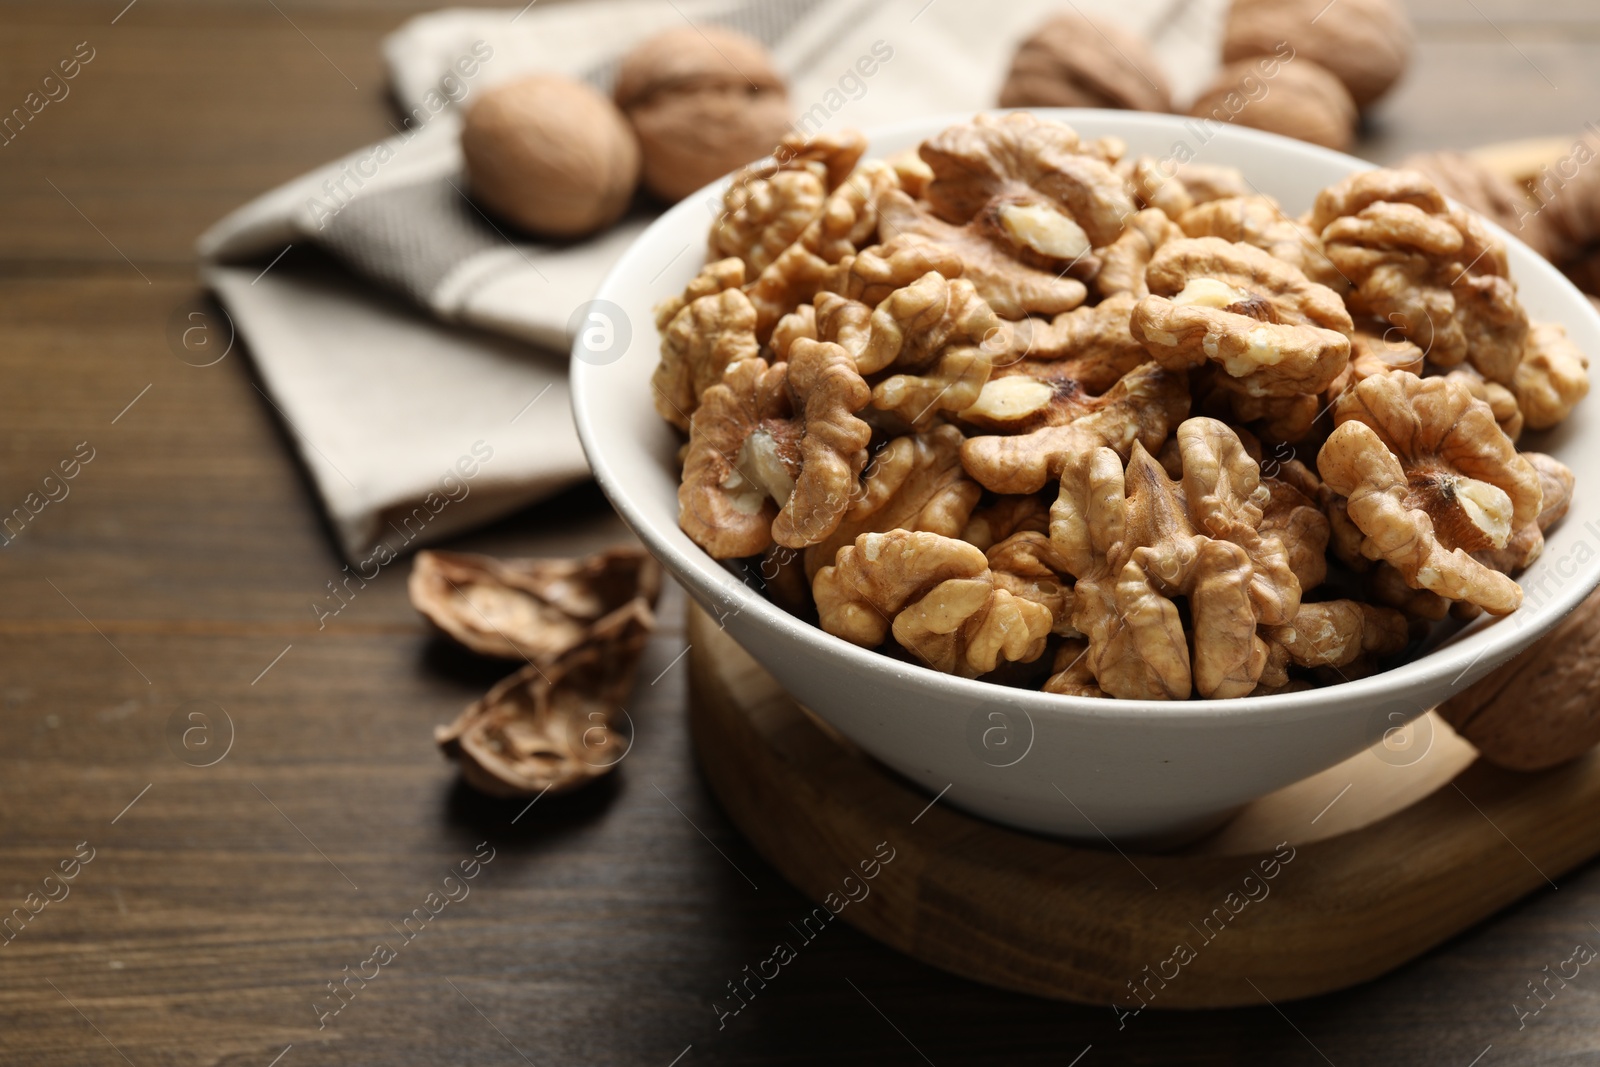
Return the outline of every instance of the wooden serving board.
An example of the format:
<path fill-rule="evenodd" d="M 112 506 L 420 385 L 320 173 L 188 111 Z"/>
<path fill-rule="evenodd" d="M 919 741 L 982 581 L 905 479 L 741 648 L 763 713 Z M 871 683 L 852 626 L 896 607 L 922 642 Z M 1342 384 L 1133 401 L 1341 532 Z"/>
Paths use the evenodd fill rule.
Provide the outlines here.
<path fill-rule="evenodd" d="M 974 980 L 1043 997 L 1135 1009 L 1226 1007 L 1312 996 L 1372 979 L 1429 949 L 1600 853 L 1600 752 L 1542 774 L 1518 774 L 1488 765 L 1436 715 L 1419 721 L 1409 749 L 1367 752 L 1245 807 L 1227 826 L 1200 842 L 1166 854 L 1131 854 L 1017 832 L 960 812 L 875 762 L 797 704 L 701 610 L 690 607 L 691 725 L 702 770 L 731 818 L 769 863 L 804 893 L 870 936 L 917 959 Z"/>

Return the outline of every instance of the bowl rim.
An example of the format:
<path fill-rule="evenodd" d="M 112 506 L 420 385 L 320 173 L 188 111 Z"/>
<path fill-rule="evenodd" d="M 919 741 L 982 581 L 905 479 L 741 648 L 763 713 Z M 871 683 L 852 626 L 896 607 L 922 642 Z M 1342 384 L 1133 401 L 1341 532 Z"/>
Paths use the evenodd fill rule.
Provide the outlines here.
<path fill-rule="evenodd" d="M 1087 698 L 1023 689 L 947 674 L 852 644 L 782 610 L 687 539 L 675 523 L 667 533 L 653 528 L 608 461 L 603 436 L 591 417 L 590 389 L 603 389 L 602 366 L 580 359 L 575 341 L 570 362 L 570 401 L 578 436 L 597 483 L 625 523 L 698 599 L 723 602 L 734 616 L 747 616 L 779 635 L 866 671 L 892 676 L 909 690 L 925 687 L 977 706 L 1002 702 L 1031 714 L 1118 723 L 1134 719 L 1178 727 L 1203 728 L 1260 719 L 1283 723 L 1327 716 L 1349 704 L 1386 700 L 1430 688 L 1448 675 L 1459 679 L 1486 657 L 1502 663 L 1521 637 L 1528 643 L 1550 630 L 1600 584 L 1600 553 L 1561 582 L 1556 592 L 1529 609 L 1527 599 L 1513 615 L 1476 622 L 1417 659 L 1372 676 L 1296 692 L 1231 698 L 1166 701 L 1118 698 Z M 1184 116 L 1102 109 L 1062 108 L 998 108 L 918 117 L 864 129 L 870 146 L 885 139 L 930 136 L 942 128 L 971 121 L 974 115 L 1002 116 L 1019 110 L 1070 124 L 1075 116 L 1170 132 L 1198 120 Z M 708 196 L 720 197 L 731 175 L 708 184 L 662 213 L 628 248 L 608 272 L 592 298 L 615 300 L 612 289 L 651 245 L 653 236 L 677 227 L 684 215 L 702 210 Z M 1290 155 L 1336 163 L 1352 172 L 1377 168 L 1371 161 L 1278 135 L 1231 124 L 1212 124 L 1207 137 L 1255 144 Z M 1600 333 L 1600 314 L 1566 276 L 1502 227 L 1487 219 L 1492 232 L 1527 252 L 1542 283 L 1568 289 Z M 1430 705 L 1408 700 L 1421 715 Z"/>

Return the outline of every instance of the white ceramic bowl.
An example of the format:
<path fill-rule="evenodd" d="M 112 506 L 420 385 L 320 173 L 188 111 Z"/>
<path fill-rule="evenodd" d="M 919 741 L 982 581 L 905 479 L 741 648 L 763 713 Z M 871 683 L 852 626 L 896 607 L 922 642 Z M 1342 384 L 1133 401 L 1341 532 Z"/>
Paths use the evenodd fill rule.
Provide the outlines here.
<path fill-rule="evenodd" d="M 798 700 L 881 761 L 958 807 L 1012 826 L 1055 834 L 1133 840 L 1171 839 L 1217 823 L 1237 806 L 1349 758 L 1510 658 L 1551 627 L 1600 583 L 1600 424 L 1592 395 L 1561 429 L 1530 443 L 1562 458 L 1578 473 L 1574 503 L 1534 566 L 1521 577 L 1526 602 L 1512 617 L 1483 622 L 1444 647 L 1385 674 L 1318 690 L 1258 698 L 1170 703 L 1070 698 L 952 677 L 858 648 L 780 610 L 698 548 L 677 526 L 678 436 L 653 410 L 649 380 L 659 354 L 652 305 L 680 291 L 703 263 L 708 227 L 724 181 L 690 197 L 658 219 L 624 255 L 596 295 L 620 309 L 632 331 L 601 360 L 579 342 L 571 365 L 572 403 L 582 443 L 601 487 L 631 528 L 700 604 Z M 1182 117 L 1111 111 L 1042 111 L 1042 115 L 1067 121 L 1088 139 L 1113 134 L 1126 140 L 1132 153 L 1234 165 L 1294 215 L 1309 207 L 1318 190 L 1370 163 L 1295 141 L 1243 128 L 1209 127 Z M 1531 318 L 1562 322 L 1585 352 L 1600 354 L 1600 315 L 1562 275 L 1520 242 L 1508 239 L 1511 266 Z M 905 149 L 969 115 L 914 120 L 872 132 L 870 157 Z"/>

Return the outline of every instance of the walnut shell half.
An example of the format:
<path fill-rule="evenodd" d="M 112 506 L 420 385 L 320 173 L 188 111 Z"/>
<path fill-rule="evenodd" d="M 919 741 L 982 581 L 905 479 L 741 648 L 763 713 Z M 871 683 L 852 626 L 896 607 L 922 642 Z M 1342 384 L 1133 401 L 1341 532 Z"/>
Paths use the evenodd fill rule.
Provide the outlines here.
<path fill-rule="evenodd" d="M 481 655 L 535 662 L 552 661 L 587 640 L 599 620 L 637 598 L 653 606 L 661 588 L 660 565 L 640 548 L 619 547 L 577 559 L 500 559 L 485 555 L 431 551 L 418 552 L 407 584 L 412 606 L 456 641 Z"/>
<path fill-rule="evenodd" d="M 519 797 L 569 791 L 606 774 L 626 755 L 630 741 L 618 728 L 617 714 L 633 684 L 639 659 L 655 621 L 643 598 L 635 598 L 594 626 L 589 642 L 544 665 L 533 663 L 498 683 L 489 693 L 463 711 L 450 726 L 435 728 L 435 739 L 446 756 L 458 761 L 468 785 L 496 797 Z"/>

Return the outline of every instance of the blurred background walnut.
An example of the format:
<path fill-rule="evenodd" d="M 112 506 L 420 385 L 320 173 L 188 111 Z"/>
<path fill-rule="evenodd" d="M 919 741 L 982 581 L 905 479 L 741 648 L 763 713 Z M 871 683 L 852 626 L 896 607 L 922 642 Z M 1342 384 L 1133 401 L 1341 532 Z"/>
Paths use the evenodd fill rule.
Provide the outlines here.
<path fill-rule="evenodd" d="M 484 90 L 466 113 L 461 136 L 461 146 L 473 195 L 479 203 L 524 229 L 540 235 L 559 238 L 581 237 L 610 225 L 623 214 L 631 200 L 639 175 L 639 148 L 625 120 L 608 99 L 585 84 L 564 77 L 540 74 Z"/>
<path fill-rule="evenodd" d="M 1227 63 L 1191 106 L 1190 115 L 1230 122 L 1291 137 L 1338 150 L 1348 149 L 1353 142 L 1358 109 L 1345 85 L 1332 72 L 1303 56 L 1288 58 L 1268 55 Z"/>
<path fill-rule="evenodd" d="M 1142 38 L 1114 21 L 1091 18 L 1074 10 L 1061 13 L 1042 25 L 1018 47 L 998 100 L 1001 107 L 1052 106 L 1106 108 L 1166 112 L 1173 110 L 1171 89 L 1160 65 Z"/>
<path fill-rule="evenodd" d="M 1383 96 L 1404 73 L 1411 51 L 1411 29 L 1397 0 L 1338 0 L 1330 5 L 1326 0 L 1233 0 L 1225 32 L 1222 57 L 1225 63 L 1272 54 L 1286 41 L 1295 57 L 1292 66 L 1307 60 L 1333 73 L 1348 91 L 1356 106 L 1363 110 Z"/>
<path fill-rule="evenodd" d="M 649 38 L 622 58 L 614 92 L 615 100 L 634 127 L 643 155 L 643 183 L 649 191 L 667 201 L 676 201 L 713 180 L 771 152 L 791 126 L 787 87 L 761 43 L 733 31 L 709 25 L 679 27 Z"/>

